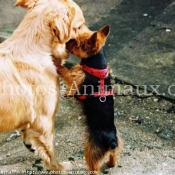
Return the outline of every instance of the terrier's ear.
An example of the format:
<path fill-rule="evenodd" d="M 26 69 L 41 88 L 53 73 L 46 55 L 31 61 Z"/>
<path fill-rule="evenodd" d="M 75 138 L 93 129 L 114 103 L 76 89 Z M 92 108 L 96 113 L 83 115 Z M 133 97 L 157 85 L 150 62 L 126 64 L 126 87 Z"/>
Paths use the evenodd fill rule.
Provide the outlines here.
<path fill-rule="evenodd" d="M 34 7 L 36 3 L 38 0 L 17 0 L 15 4 L 13 5 L 16 6 L 21 6 L 21 7 L 29 9 Z"/>
<path fill-rule="evenodd" d="M 78 42 L 74 39 L 69 40 L 66 44 L 66 48 L 70 53 L 73 48 L 78 46 Z"/>
<path fill-rule="evenodd" d="M 99 30 L 100 33 L 106 37 L 108 36 L 110 32 L 110 28 L 109 25 L 107 25 L 103 27 Z"/>
<path fill-rule="evenodd" d="M 93 45 L 95 45 L 97 41 L 97 32 L 95 32 L 90 38 L 88 42 L 88 44 Z"/>

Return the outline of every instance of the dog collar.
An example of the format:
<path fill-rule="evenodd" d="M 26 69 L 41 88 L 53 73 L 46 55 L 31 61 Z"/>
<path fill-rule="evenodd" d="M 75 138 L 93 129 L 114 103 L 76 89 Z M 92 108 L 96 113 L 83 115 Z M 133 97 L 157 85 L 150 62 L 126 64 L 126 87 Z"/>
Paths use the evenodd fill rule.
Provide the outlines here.
<path fill-rule="evenodd" d="M 110 91 L 105 91 L 105 86 L 104 82 L 105 78 L 109 75 L 108 67 L 107 67 L 104 69 L 98 69 L 92 68 L 86 65 L 81 63 L 82 69 L 92 75 L 98 78 L 100 78 L 100 85 L 99 92 L 95 92 L 91 95 L 87 94 L 88 95 L 76 95 L 76 99 L 77 98 L 80 100 L 84 100 L 88 98 L 100 97 L 99 98 L 100 102 L 105 102 L 106 100 L 106 96 L 113 96 L 114 92 L 112 88 Z"/>
<path fill-rule="evenodd" d="M 88 66 L 81 63 L 82 69 L 92 75 L 101 79 L 103 79 L 107 77 L 108 75 L 108 67 L 107 67 L 104 69 L 98 69 L 92 68 Z"/>

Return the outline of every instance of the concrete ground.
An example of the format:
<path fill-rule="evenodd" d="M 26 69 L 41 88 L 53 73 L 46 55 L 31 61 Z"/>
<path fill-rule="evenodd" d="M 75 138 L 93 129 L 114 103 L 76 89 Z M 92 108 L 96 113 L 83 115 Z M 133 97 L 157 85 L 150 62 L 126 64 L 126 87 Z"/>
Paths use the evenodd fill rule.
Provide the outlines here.
<path fill-rule="evenodd" d="M 171 0 L 149 0 L 145 1 L 139 0 L 98 0 L 90 1 L 76 0 L 82 9 L 88 25 L 93 29 L 97 29 L 104 25 L 109 24 L 111 27 L 111 33 L 105 48 L 110 67 L 113 73 L 113 84 L 117 89 L 118 94 L 115 97 L 115 123 L 121 133 L 124 143 L 124 149 L 115 168 L 109 169 L 104 164 L 101 170 L 102 174 L 117 175 L 175 175 L 175 110 L 174 98 L 175 90 L 174 86 L 175 82 L 174 67 L 174 19 L 175 1 Z M 70 160 L 74 166 L 72 173 L 77 174 L 87 174 L 87 169 L 83 155 L 84 142 L 86 126 L 84 124 L 85 117 L 83 114 L 80 102 L 73 99 L 68 99 L 60 98 L 60 108 L 57 114 L 55 125 L 55 144 L 57 157 L 59 161 L 65 161 Z M 35 173 L 42 169 L 42 165 L 36 156 L 26 150 L 18 133 L 11 132 L 0 135 L 0 174 L 7 172 L 6 174 L 14 173 L 23 174 L 28 170 L 34 170 Z M 0 0 L 0 37 L 2 41 L 5 35 L 7 38 L 17 26 L 23 17 L 25 11 L 12 6 L 15 1 L 13 0 L 6 1 Z M 80 61 L 71 57 L 68 63 L 74 63 Z M 62 89 L 64 90 L 63 84 Z"/>

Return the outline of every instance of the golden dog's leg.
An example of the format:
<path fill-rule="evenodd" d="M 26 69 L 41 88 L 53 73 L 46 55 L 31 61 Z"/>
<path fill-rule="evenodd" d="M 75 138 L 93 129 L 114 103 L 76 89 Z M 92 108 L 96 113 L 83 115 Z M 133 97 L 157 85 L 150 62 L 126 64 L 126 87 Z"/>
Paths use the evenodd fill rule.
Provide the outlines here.
<path fill-rule="evenodd" d="M 58 75 L 62 78 L 68 87 L 70 87 L 72 85 L 73 79 L 71 76 L 71 71 L 62 65 L 61 64 L 60 60 L 58 59 L 57 61 L 55 58 L 54 62 L 55 66 L 56 66 Z"/>
<path fill-rule="evenodd" d="M 61 171 L 66 170 L 64 171 L 69 170 L 72 168 L 71 163 L 67 162 L 63 162 L 62 164 L 57 162 L 56 159 L 55 155 L 53 137 L 54 139 L 53 132 L 53 122 L 52 122 L 46 121 L 43 117 L 42 119 L 44 120 L 40 120 L 40 124 L 38 121 L 34 124 L 31 127 L 31 128 L 25 130 L 21 133 L 24 143 L 28 149 L 38 155 L 43 161 L 46 169 L 49 170 Z M 47 124 L 43 122 L 45 120 L 45 122 L 47 122 Z"/>
<path fill-rule="evenodd" d="M 71 96 L 75 95 L 76 91 L 78 90 L 79 82 L 78 83 L 79 79 L 75 76 L 73 71 L 68 69 L 65 67 L 61 65 L 57 65 L 57 71 L 58 73 L 66 84 L 67 88 L 67 90 L 64 94 L 63 96 Z"/>

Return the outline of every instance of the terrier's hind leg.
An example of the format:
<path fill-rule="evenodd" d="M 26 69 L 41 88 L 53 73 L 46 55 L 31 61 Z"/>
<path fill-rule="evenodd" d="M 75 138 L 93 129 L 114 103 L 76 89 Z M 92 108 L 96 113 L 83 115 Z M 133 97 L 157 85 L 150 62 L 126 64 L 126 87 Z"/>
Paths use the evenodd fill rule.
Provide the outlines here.
<path fill-rule="evenodd" d="M 120 151 L 118 147 L 114 148 L 116 149 L 110 151 L 109 159 L 107 163 L 107 166 L 110 168 L 115 166 L 117 162 L 118 156 L 120 153 Z"/>
<path fill-rule="evenodd" d="M 122 152 L 123 142 L 121 138 L 120 139 L 120 135 L 118 131 L 117 132 L 118 144 L 118 148 L 117 146 L 114 150 L 110 150 L 109 160 L 107 162 L 107 166 L 110 168 L 115 166 L 117 162 L 119 154 Z"/>
<path fill-rule="evenodd" d="M 92 143 L 88 141 L 85 146 L 85 157 L 86 163 L 90 172 L 89 173 L 97 175 L 100 171 L 101 160 L 102 161 L 104 157 L 105 156 L 103 151 L 95 145 Z"/>

